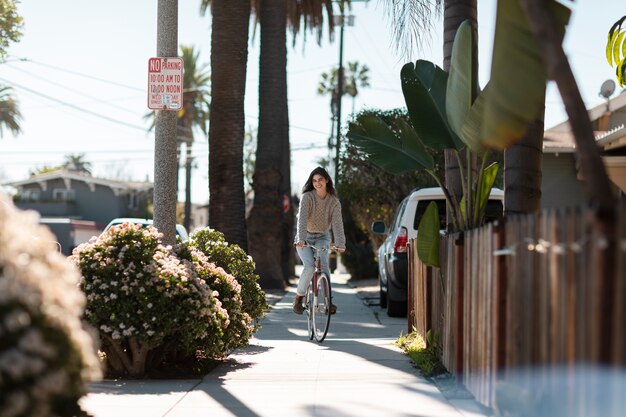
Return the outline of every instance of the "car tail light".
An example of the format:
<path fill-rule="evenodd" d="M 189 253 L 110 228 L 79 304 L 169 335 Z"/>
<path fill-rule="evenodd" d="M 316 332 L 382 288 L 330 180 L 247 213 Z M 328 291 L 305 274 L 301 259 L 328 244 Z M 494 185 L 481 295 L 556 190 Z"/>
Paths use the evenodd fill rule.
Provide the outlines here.
<path fill-rule="evenodd" d="M 408 233 L 406 228 L 405 227 L 401 227 L 396 238 L 394 245 L 394 252 L 397 253 L 406 253 L 407 251 L 407 237 Z"/>

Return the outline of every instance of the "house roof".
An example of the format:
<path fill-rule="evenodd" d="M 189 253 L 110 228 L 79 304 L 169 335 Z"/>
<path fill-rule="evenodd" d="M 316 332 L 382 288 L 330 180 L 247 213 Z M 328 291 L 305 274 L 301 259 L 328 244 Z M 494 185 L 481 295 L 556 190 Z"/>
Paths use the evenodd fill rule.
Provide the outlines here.
<path fill-rule="evenodd" d="M 41 184 L 53 180 L 60 179 L 64 180 L 69 189 L 69 181 L 80 181 L 86 183 L 92 188 L 96 185 L 108 187 L 117 192 L 127 190 L 132 190 L 136 191 L 149 190 L 153 188 L 153 183 L 147 182 L 121 181 L 94 177 L 90 175 L 64 169 L 47 173 L 32 176 L 24 180 L 16 181 L 6 183 L 4 184 L 19 188 L 25 185 L 32 184 Z"/>
<path fill-rule="evenodd" d="M 576 144 L 568 120 L 556 125 L 549 129 L 545 130 L 543 148 L 545 153 L 573 153 L 576 149 Z M 593 131 L 597 144 L 606 150 L 626 146 L 626 129 L 623 124 L 608 131 Z M 626 93 L 622 92 L 618 96 L 588 110 L 590 121 L 594 122 L 607 113 L 626 113 Z"/>

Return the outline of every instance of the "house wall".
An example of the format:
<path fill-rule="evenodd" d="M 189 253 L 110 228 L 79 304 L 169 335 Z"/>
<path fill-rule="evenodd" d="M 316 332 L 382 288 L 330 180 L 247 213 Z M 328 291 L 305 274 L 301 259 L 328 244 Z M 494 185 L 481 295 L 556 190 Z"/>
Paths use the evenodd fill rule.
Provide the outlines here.
<path fill-rule="evenodd" d="M 26 184 L 22 186 L 22 195 L 31 190 L 39 190 L 39 199 L 35 201 L 17 201 L 16 205 L 23 209 L 30 209 L 38 211 L 44 217 L 66 217 L 94 221 L 101 225 L 106 225 L 111 220 L 118 217 L 129 217 L 140 216 L 144 218 L 149 197 L 149 192 L 122 191 L 117 197 L 112 188 L 102 185 L 95 185 L 92 191 L 88 184 L 82 181 L 70 180 L 70 187 L 74 192 L 74 198 L 67 201 L 55 199 L 54 189 L 66 189 L 65 182 L 61 179 L 47 180 L 47 185 L 44 191 L 38 183 Z M 131 203 L 130 192 L 135 195 Z"/>
<path fill-rule="evenodd" d="M 542 165 L 542 195 L 541 208 L 552 208 L 573 206 L 583 204 L 586 200 L 582 181 L 577 178 L 575 158 L 574 153 L 544 153 Z"/>
<path fill-rule="evenodd" d="M 112 219 L 116 217 L 120 217 L 120 213 L 118 201 L 121 197 L 114 194 L 113 190 L 109 187 L 99 185 L 95 185 L 94 191 L 91 191 L 89 187 L 86 183 L 77 181 L 72 181 L 71 186 L 74 190 L 75 188 L 77 208 L 83 219 L 95 221 L 97 224 L 106 225 Z"/>

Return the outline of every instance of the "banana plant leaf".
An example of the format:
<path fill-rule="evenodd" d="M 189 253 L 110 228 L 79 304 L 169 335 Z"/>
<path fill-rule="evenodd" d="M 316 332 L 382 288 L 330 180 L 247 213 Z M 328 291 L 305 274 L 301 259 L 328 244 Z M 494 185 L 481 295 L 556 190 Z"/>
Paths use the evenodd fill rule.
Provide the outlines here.
<path fill-rule="evenodd" d="M 434 161 L 432 157 L 426 150 L 413 129 L 404 122 L 399 122 L 399 134 L 395 133 L 390 126 L 377 116 L 372 114 L 361 114 L 354 123 L 350 123 L 347 136 L 356 147 L 367 153 L 372 162 L 389 172 L 397 174 L 424 169 L 433 169 Z"/>
<path fill-rule="evenodd" d="M 477 82 L 476 47 L 476 43 L 470 21 L 466 20 L 459 27 L 456 33 L 452 49 L 450 71 L 447 82 L 446 97 L 446 111 L 449 124 L 453 131 L 472 149 L 470 143 L 474 144 L 480 140 L 471 136 L 467 142 L 462 134 L 462 128 L 472 105 L 478 94 Z"/>
<path fill-rule="evenodd" d="M 623 16 L 612 26 L 608 34 L 608 39 L 606 47 L 606 55 L 607 61 L 611 66 L 616 65 L 616 74 L 620 87 L 626 85 L 626 75 L 625 71 L 626 63 L 626 30 L 622 29 L 626 16 Z"/>
<path fill-rule="evenodd" d="M 480 183 L 478 185 L 478 193 L 477 198 L 478 208 L 476 211 L 476 220 L 482 218 L 485 209 L 494 183 L 499 169 L 499 166 L 497 162 L 494 162 L 483 171 Z"/>
<path fill-rule="evenodd" d="M 426 265 L 439 268 L 440 266 L 439 254 L 440 250 L 440 239 L 439 232 L 440 228 L 438 208 L 436 202 L 432 201 L 427 207 L 422 217 L 418 226 L 417 245 L 418 258 Z"/>
<path fill-rule="evenodd" d="M 491 88 L 491 83 L 487 83 L 487 84 L 482 92 L 473 103 L 465 118 L 463 125 L 461 129 L 460 136 L 469 149 L 478 154 L 482 154 L 485 150 L 482 140 L 482 123 L 486 100 L 489 94 Z"/>
<path fill-rule="evenodd" d="M 492 87 L 486 97 L 482 127 L 482 141 L 487 147 L 506 148 L 522 138 L 526 131 L 527 124 L 538 116 L 544 104 L 547 75 L 543 61 L 539 53 L 537 42 L 528 26 L 525 15 L 517 0 L 498 0 L 496 23 L 490 83 Z M 553 0 L 549 0 L 562 39 L 570 13 L 569 9 Z"/>
<path fill-rule="evenodd" d="M 418 61 L 415 65 L 411 63 L 405 64 L 401 70 L 401 84 L 408 112 L 414 128 L 422 143 L 426 146 L 438 150 L 451 148 L 462 149 L 464 145 L 458 136 L 449 128 L 445 107 L 447 75 L 442 69 L 427 61 Z"/>

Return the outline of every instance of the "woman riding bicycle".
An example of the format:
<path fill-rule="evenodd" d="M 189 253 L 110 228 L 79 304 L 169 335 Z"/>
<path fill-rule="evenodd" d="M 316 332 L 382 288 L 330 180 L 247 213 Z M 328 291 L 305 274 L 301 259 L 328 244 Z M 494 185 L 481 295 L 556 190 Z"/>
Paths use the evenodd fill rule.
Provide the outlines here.
<path fill-rule="evenodd" d="M 317 167 L 310 174 L 302 190 L 302 196 L 299 207 L 295 244 L 299 256 L 303 262 L 304 268 L 299 280 L 296 294 L 293 304 L 293 311 L 297 314 L 302 314 L 304 309 L 302 303 L 306 290 L 315 270 L 313 249 L 304 245 L 309 244 L 314 246 L 328 248 L 331 241 L 331 229 L 333 234 L 338 253 L 345 251 L 345 239 L 341 209 L 341 205 L 336 195 L 332 180 L 326 170 L 321 167 Z M 320 253 L 322 268 L 330 279 L 330 271 L 328 266 L 329 254 L 328 250 Z M 336 313 L 336 306 L 331 304 L 331 314 Z"/>

